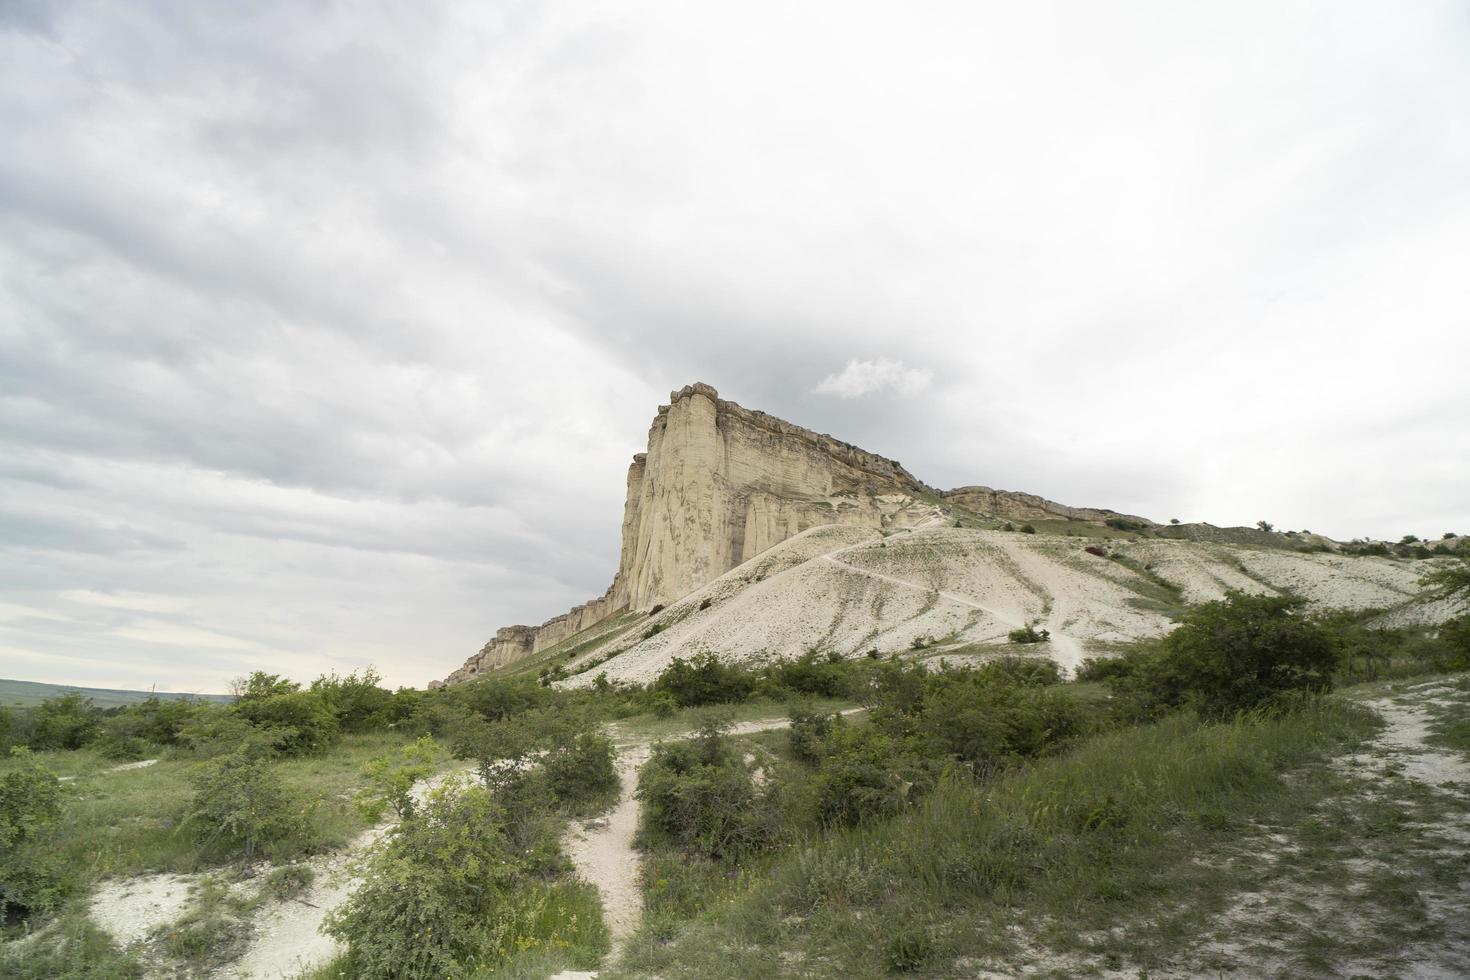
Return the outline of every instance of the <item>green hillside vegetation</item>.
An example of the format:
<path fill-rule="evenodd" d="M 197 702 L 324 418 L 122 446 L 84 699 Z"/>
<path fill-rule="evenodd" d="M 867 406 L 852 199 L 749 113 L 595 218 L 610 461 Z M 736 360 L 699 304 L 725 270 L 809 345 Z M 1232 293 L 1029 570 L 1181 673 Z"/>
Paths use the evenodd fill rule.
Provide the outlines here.
<path fill-rule="evenodd" d="M 563 969 L 604 969 L 604 976 L 947 976 L 1035 967 L 1044 975 L 1228 969 L 1241 948 L 1255 950 L 1294 976 L 1392 973 L 1405 948 L 1459 942 L 1423 896 L 1445 886 L 1446 853 L 1431 829 L 1470 816 L 1470 797 L 1332 761 L 1368 748 L 1384 720 L 1357 702 L 1433 680 L 1431 737 L 1462 753 L 1470 707 L 1470 617 L 1436 628 L 1373 629 L 1373 614 L 1314 614 L 1294 598 L 1237 594 L 1183 611 L 1175 632 L 1088 662 L 1072 682 L 1036 653 L 966 667 L 821 651 L 749 666 L 707 655 L 676 660 L 651 683 L 564 690 L 532 675 L 491 677 L 437 691 L 386 690 L 371 670 L 302 683 L 259 671 L 243 679 L 231 704 L 154 698 L 110 708 L 72 692 L 0 716 L 0 897 L 7 939 L 34 938 L 0 946 L 0 974 L 27 978 L 209 973 L 242 954 L 260 909 L 311 886 L 313 862 L 380 827 L 377 843 L 356 845 L 356 891 L 324 924 L 347 950 L 314 977 L 544 977 Z M 597 891 L 577 877 L 562 844 L 570 821 L 592 819 L 620 798 L 610 723 L 625 737 L 659 738 L 640 774 L 643 925 L 614 964 Z M 204 873 L 181 917 L 129 949 L 120 949 L 88 916 L 88 899 L 107 881 L 156 872 Z M 1230 902 L 1263 887 L 1333 899 L 1313 914 L 1253 919 Z M 1427 583 L 1452 598 L 1470 591 L 1464 570 L 1451 566 Z M 731 720 L 786 718 L 788 730 L 738 735 Z M 1355 879 L 1365 849 L 1392 870 Z"/>

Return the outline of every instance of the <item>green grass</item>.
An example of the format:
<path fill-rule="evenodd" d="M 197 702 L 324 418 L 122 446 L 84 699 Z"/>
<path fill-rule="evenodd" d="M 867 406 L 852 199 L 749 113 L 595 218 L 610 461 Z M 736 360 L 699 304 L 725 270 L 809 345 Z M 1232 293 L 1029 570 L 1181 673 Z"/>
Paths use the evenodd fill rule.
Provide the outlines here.
<path fill-rule="evenodd" d="M 104 878 L 158 872 L 188 872 L 228 863 L 226 855 L 200 852 L 191 829 L 184 821 L 193 792 L 188 776 L 198 763 L 184 754 L 168 754 L 148 768 L 109 773 L 104 770 L 116 764 L 89 750 L 36 753 L 43 764 L 62 775 L 77 776 L 66 785 L 63 814 L 56 831 L 54 846 L 70 876 L 84 889 Z M 272 846 L 265 856 L 275 863 L 341 846 L 368 826 L 350 799 L 363 784 L 362 767 L 369 759 L 405 743 L 405 737 L 391 732 L 345 736 L 324 755 L 284 760 L 276 764 L 285 783 L 301 799 L 306 817 L 304 832 Z M 3 762 L 0 771 L 13 763 Z"/>
<path fill-rule="evenodd" d="M 133 980 L 144 976 L 144 967 L 136 957 L 119 951 L 105 932 L 90 921 L 84 906 L 78 903 L 54 921 L 46 931 L 31 938 L 0 947 L 0 975 L 13 980 Z"/>
<path fill-rule="evenodd" d="M 635 938 L 620 976 L 743 977 L 813 974 L 870 977 L 907 969 L 931 976 L 974 974 L 982 964 L 1005 973 L 1028 956 L 1023 936 L 1054 949 L 1068 972 L 1086 972 L 1115 961 L 1135 970 L 1163 969 L 1181 937 L 1197 934 L 1243 881 L 1232 869 L 1194 860 L 1204 849 L 1231 845 L 1249 830 L 1243 814 L 1298 820 L 1318 801 L 1322 786 L 1296 783 L 1282 777 L 1366 737 L 1376 725 L 1366 711 L 1332 700 L 1281 718 L 1254 717 L 1231 724 L 1204 724 L 1185 716 L 1094 738 L 1070 754 L 979 786 L 963 778 L 947 778 L 929 798 L 900 818 L 817 839 L 783 854 L 759 874 L 738 876 L 738 889 L 722 879 L 708 898 L 680 896 L 680 906 L 700 909 L 683 922 L 659 915 Z M 1097 939 L 1119 920 L 1135 923 L 1124 938 Z"/>
<path fill-rule="evenodd" d="M 1459 699 L 1447 704 L 1432 704 L 1427 707 L 1431 715 L 1429 744 L 1470 754 L 1470 700 L 1465 696 L 1470 690 L 1470 677 L 1461 675 L 1451 681 L 1459 694 Z"/>

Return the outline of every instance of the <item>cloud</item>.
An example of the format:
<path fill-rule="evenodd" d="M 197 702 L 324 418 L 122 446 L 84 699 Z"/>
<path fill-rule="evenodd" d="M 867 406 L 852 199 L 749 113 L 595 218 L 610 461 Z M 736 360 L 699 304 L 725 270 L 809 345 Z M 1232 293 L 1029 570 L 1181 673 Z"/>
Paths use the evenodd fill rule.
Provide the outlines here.
<path fill-rule="evenodd" d="M 280 1 L 239 5 L 72 0 L 0 4 L 0 414 L 0 639 L 8 672 L 41 680 L 215 690 L 255 667 L 300 677 L 374 661 L 392 683 L 421 684 L 454 668 L 500 624 L 541 621 L 605 589 L 616 561 L 624 474 L 666 392 L 701 379 L 729 398 L 889 455 L 935 486 L 981 483 L 1162 517 L 1306 527 L 1338 535 L 1470 532 L 1465 256 L 1470 254 L 1470 64 L 1461 6 L 1436 0 L 1391 11 L 1370 0 L 1236 4 L 1227 12 L 1149 0 L 1132 6 L 837 3 L 711 5 L 652 0 L 519 5 L 368 0 L 348 10 Z"/>
<path fill-rule="evenodd" d="M 880 357 L 873 360 L 850 359 L 840 373 L 829 374 L 812 391 L 821 394 L 834 394 L 846 399 L 859 398 L 870 394 L 890 391 L 903 396 L 915 395 L 929 387 L 933 379 L 930 370 L 909 367 L 901 360 Z"/>

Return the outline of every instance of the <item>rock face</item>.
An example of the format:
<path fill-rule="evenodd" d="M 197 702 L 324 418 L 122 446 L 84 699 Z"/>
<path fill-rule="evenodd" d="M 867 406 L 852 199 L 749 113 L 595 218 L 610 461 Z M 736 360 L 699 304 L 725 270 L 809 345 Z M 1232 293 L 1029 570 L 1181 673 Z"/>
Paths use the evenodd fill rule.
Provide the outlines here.
<path fill-rule="evenodd" d="M 1010 520 L 1034 520 L 1059 519 L 1104 524 L 1109 520 L 1121 518 L 1146 527 L 1154 527 L 1154 522 L 1146 518 L 1124 514 L 1108 509 L 1071 507 L 1036 495 L 1012 491 L 997 490 L 981 486 L 968 486 L 944 492 L 944 499 L 978 513 Z"/>
<path fill-rule="evenodd" d="M 776 544 L 817 525 L 845 524 L 876 528 L 908 527 L 936 516 L 938 495 L 894 461 L 725 400 L 710 386 L 696 383 L 671 394 L 669 405 L 660 407 L 649 431 L 647 452 L 635 456 L 628 472 L 619 567 L 605 594 L 537 627 L 506 627 L 445 681 L 452 684 L 549 647 L 615 614 L 672 602 Z"/>

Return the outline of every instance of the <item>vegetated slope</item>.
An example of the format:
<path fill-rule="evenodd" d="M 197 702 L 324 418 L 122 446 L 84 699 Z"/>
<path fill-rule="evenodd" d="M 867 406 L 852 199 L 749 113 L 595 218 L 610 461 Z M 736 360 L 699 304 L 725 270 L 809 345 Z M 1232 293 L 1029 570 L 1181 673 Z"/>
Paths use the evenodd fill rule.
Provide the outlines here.
<path fill-rule="evenodd" d="M 0 679 L 0 704 L 29 706 L 39 704 L 44 700 L 75 692 L 89 698 L 100 707 L 112 707 L 142 702 L 151 697 L 167 700 L 190 698 L 221 702 L 232 700 L 228 695 L 139 691 L 120 689 L 101 689 L 16 680 Z"/>
<path fill-rule="evenodd" d="M 1454 611 L 1415 603 L 1426 563 L 1248 548 L 1200 542 L 1153 539 L 1108 542 L 1105 549 L 1084 539 L 935 526 L 889 534 L 862 527 L 832 526 L 811 529 L 768 550 L 650 617 L 627 617 L 617 629 L 565 643 L 564 655 L 540 662 L 542 669 L 556 668 L 570 686 L 586 686 L 601 672 L 611 680 L 648 682 L 676 657 L 707 651 L 739 662 L 799 654 L 813 648 L 853 656 L 871 651 L 966 657 L 1018 651 L 1007 635 L 1022 625 L 1038 624 L 1050 632 L 1051 641 L 1023 648 L 1073 666 L 1082 655 L 1105 651 L 1113 644 L 1164 634 L 1184 605 L 1218 598 L 1228 590 L 1299 595 L 1318 608 L 1395 610 L 1398 618 L 1440 622 Z"/>

